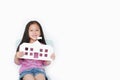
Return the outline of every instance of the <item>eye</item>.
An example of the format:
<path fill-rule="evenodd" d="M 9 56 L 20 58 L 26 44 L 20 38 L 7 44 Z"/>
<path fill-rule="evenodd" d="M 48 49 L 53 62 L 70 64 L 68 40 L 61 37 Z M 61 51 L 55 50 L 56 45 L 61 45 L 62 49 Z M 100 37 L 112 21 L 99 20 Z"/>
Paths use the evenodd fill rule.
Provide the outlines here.
<path fill-rule="evenodd" d="M 31 33 L 33 30 L 30 30 Z"/>
<path fill-rule="evenodd" d="M 38 31 L 40 30 L 35 30 Z"/>

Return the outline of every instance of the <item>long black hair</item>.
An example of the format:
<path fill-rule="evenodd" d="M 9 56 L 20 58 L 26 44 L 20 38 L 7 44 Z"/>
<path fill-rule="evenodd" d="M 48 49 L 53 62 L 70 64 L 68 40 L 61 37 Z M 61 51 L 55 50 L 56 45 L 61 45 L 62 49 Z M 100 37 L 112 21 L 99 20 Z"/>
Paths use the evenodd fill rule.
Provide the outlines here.
<path fill-rule="evenodd" d="M 22 43 L 27 42 L 25 43 L 29 43 L 30 40 L 29 35 L 29 31 L 28 33 L 29 27 L 33 24 L 37 24 L 39 26 L 41 34 L 40 37 L 42 37 L 42 39 L 37 40 L 41 43 L 46 44 L 46 42 L 44 36 L 44 35 L 41 24 L 37 21 L 30 21 L 30 23 L 29 21 L 27 25 L 26 25 L 24 33 L 21 41 L 17 48 L 16 52 L 19 51 L 19 47 Z"/>

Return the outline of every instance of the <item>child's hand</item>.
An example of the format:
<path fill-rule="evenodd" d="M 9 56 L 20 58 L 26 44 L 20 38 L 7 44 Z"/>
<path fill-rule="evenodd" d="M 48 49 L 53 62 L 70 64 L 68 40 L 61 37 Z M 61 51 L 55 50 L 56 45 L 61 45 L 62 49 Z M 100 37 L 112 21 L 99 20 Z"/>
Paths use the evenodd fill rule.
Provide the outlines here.
<path fill-rule="evenodd" d="M 51 55 L 51 59 L 54 60 L 55 58 L 55 53 L 52 53 Z"/>
<path fill-rule="evenodd" d="M 23 52 L 18 52 L 16 53 L 18 58 L 19 58 L 25 55 L 24 54 Z"/>
<path fill-rule="evenodd" d="M 44 65 L 46 66 L 51 64 L 51 61 L 44 61 Z"/>
<path fill-rule="evenodd" d="M 44 61 L 43 64 L 46 65 L 50 65 L 51 63 L 51 61 Z M 55 54 L 53 52 L 50 57 L 51 57 L 52 60 L 56 59 L 55 58 Z"/>

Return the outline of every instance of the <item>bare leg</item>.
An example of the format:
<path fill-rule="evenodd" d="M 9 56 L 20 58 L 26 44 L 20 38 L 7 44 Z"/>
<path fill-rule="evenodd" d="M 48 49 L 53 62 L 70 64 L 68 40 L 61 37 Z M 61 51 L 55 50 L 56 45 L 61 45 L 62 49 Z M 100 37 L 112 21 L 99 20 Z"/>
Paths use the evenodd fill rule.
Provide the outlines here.
<path fill-rule="evenodd" d="M 35 80 L 45 80 L 45 76 L 42 74 L 38 74 L 35 76 Z"/>
<path fill-rule="evenodd" d="M 30 74 L 26 74 L 23 78 L 23 80 L 35 80 L 34 76 Z"/>

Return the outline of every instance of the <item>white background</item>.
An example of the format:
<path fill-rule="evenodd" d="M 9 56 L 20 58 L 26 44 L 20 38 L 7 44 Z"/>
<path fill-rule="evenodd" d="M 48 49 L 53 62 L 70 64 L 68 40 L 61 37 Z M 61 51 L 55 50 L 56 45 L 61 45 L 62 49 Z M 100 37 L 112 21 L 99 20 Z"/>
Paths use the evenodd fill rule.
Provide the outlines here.
<path fill-rule="evenodd" d="M 13 80 L 17 80 L 18 78 L 18 72 L 19 66 L 15 65 L 14 62 L 14 58 L 16 47 L 16 42 L 21 38 L 26 24 L 31 20 L 38 20 L 41 24 L 43 28 L 46 38 L 51 40 L 53 41 L 56 54 L 56 59 L 51 65 L 46 68 L 47 70 L 47 74 L 49 75 L 50 79 L 51 80 L 106 80 L 120 80 L 120 4 L 119 0 L 0 0 L 0 78 L 6 80 L 8 79 Z"/>

